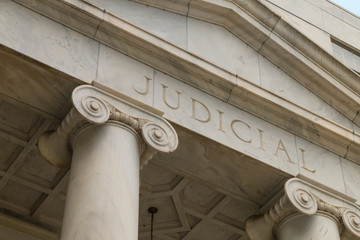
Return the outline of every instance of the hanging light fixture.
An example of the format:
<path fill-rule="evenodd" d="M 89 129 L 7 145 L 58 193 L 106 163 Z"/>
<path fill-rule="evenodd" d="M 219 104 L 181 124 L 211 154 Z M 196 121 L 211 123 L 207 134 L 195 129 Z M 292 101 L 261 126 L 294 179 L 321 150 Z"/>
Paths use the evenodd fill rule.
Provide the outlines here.
<path fill-rule="evenodd" d="M 151 240 L 153 240 L 153 230 L 154 214 L 156 214 L 158 211 L 159 210 L 155 207 L 150 207 L 149 206 L 148 211 L 151 215 Z"/>

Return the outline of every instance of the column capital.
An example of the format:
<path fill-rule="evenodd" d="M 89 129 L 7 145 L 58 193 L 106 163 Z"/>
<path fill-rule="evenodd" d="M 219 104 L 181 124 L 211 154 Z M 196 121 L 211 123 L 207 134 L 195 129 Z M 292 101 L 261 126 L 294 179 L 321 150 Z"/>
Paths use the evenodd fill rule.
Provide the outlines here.
<path fill-rule="evenodd" d="M 38 144 L 40 152 L 44 158 L 52 164 L 59 167 L 65 167 L 70 164 L 72 156 L 72 138 L 77 129 L 85 124 L 91 124 L 100 125 L 110 121 L 118 121 L 123 123 L 134 129 L 142 140 L 140 166 L 143 167 L 153 156 L 157 152 L 172 152 L 177 148 L 178 142 L 178 137 L 176 132 L 172 126 L 163 118 L 159 115 L 160 111 L 155 113 L 143 109 L 131 103 L 117 97 L 93 86 L 87 85 L 83 85 L 74 89 L 72 93 L 72 101 L 73 107 L 69 112 L 56 130 L 46 132 L 40 136 Z"/>
<path fill-rule="evenodd" d="M 360 208 L 352 201 L 338 196 L 312 184 L 306 182 L 297 178 L 292 178 L 285 183 L 284 190 L 284 194 L 268 212 L 262 215 L 251 216 L 246 221 L 245 228 L 250 240 L 269 240 L 276 239 L 277 232 L 279 224 L 283 220 L 293 214 L 315 215 L 318 212 L 325 212 L 333 216 L 338 219 L 342 226 L 341 233 L 341 240 L 360 240 Z"/>

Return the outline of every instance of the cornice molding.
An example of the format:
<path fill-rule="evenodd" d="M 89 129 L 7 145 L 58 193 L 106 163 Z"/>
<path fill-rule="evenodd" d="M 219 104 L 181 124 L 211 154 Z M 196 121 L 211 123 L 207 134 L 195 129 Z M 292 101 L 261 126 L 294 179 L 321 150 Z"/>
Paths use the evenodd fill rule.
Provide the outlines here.
<path fill-rule="evenodd" d="M 360 135 L 347 128 L 342 127 L 255 85 L 186 51 L 151 34 L 103 10 L 84 1 L 76 0 L 32 0 L 15 0 L 21 4 L 41 13 L 94 39 L 202 90 L 222 100 L 247 111 L 301 137 L 311 141 L 341 156 L 360 163 Z M 229 30 L 269 58 L 274 62 L 278 61 L 278 65 L 283 64 L 282 68 L 291 73 L 297 75 L 296 79 L 311 82 L 312 90 L 331 101 L 333 106 L 338 109 L 350 119 L 356 119 L 357 112 L 360 107 L 360 98 L 358 94 L 350 89 L 333 77 L 318 64 L 314 62 L 274 31 L 276 29 L 283 31 L 283 35 L 300 34 L 265 7 L 256 1 L 218 1 L 192 0 L 190 4 L 191 8 L 188 15 L 194 17 L 201 18 L 206 21 L 216 21 L 221 25 L 232 24 Z M 175 1 L 152 0 L 148 3 L 158 7 L 160 3 L 167 5 L 162 7 L 185 14 L 184 10 L 187 2 L 183 0 Z M 317 46 L 303 36 L 299 36 L 299 40 L 304 39 L 304 44 L 312 44 L 313 48 Z M 318 48 L 319 53 L 327 55 L 324 51 Z M 297 37 L 289 36 L 291 38 L 295 41 Z M 336 67 L 345 68 L 341 64 Z M 286 33 L 286 27 L 291 29 Z"/>
<path fill-rule="evenodd" d="M 73 107 L 69 112 L 56 130 L 47 132 L 40 136 L 38 144 L 41 155 L 52 164 L 58 167 L 65 167 L 70 164 L 72 157 L 72 140 L 73 136 L 80 127 L 86 124 L 100 125 L 110 121 L 121 122 L 137 132 L 141 142 L 141 152 L 140 163 L 141 169 L 151 159 L 156 152 L 172 152 L 177 148 L 178 142 L 177 134 L 173 127 L 164 119 L 155 114 L 140 108 L 90 85 L 83 85 L 76 88 L 72 94 L 72 99 Z"/>
<path fill-rule="evenodd" d="M 227 29 L 295 79 L 307 87 L 313 92 L 320 97 L 355 123 L 360 126 L 360 76 L 340 62 L 312 41 L 290 24 L 258 1 L 252 0 L 173 0 L 166 1 L 159 0 L 131 0 L 136 2 L 167 10 L 173 12 L 220 25 Z"/>
<path fill-rule="evenodd" d="M 310 216 L 315 214 L 318 212 L 325 212 L 335 218 L 340 222 L 342 227 L 341 231 L 341 240 L 356 240 L 360 239 L 360 208 L 352 202 L 337 196 L 318 187 L 296 178 L 292 178 L 285 183 L 284 190 L 284 194 L 272 208 L 266 213 L 264 215 L 252 216 L 246 220 L 246 231 L 251 240 L 271 240 L 277 233 L 277 229 L 281 221 L 293 214 L 298 214 L 298 213 Z"/>

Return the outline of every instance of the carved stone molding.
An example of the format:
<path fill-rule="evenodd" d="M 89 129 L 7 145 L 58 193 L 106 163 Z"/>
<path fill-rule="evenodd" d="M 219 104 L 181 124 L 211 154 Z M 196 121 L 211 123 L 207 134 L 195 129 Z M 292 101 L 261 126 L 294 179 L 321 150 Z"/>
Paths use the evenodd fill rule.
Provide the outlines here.
<path fill-rule="evenodd" d="M 76 88 L 72 94 L 72 99 L 73 107 L 66 116 L 56 131 L 52 131 L 46 132 L 40 136 L 38 144 L 40 152 L 44 158 L 52 164 L 58 167 L 65 167 L 70 164 L 72 156 L 72 136 L 81 125 L 88 124 L 103 124 L 110 120 L 122 122 L 135 130 L 139 135 L 142 140 L 142 144 L 140 166 L 143 167 L 153 156 L 157 152 L 172 152 L 177 148 L 178 142 L 178 138 L 176 132 L 172 126 L 163 118 L 154 113 L 147 111 L 92 86 L 88 85 L 84 85 Z"/>
<path fill-rule="evenodd" d="M 292 178 L 285 183 L 284 190 L 284 194 L 272 208 L 268 212 L 263 215 L 251 216 L 246 221 L 246 232 L 251 240 L 267 240 L 276 239 L 278 225 L 283 220 L 293 214 L 302 214 L 310 216 L 320 212 L 325 212 L 336 218 L 342 224 L 341 240 L 360 240 L 360 208 L 352 202 L 347 199 L 341 198 L 318 187 L 296 178 Z"/>

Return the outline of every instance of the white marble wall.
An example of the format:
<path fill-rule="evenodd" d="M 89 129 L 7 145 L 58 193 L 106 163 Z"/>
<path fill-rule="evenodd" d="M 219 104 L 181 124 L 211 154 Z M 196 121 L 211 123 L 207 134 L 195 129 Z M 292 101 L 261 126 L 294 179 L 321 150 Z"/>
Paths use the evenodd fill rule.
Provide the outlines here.
<path fill-rule="evenodd" d="M 187 47 L 187 18 L 181 15 L 176 14 L 165 11 L 155 8 L 149 7 L 139 3 L 133 2 L 126 0 L 88 0 L 88 2 L 105 9 L 111 13 L 139 27 L 180 47 L 186 49 Z"/>
<path fill-rule="evenodd" d="M 320 30 L 325 32 L 353 46 L 358 49 L 360 49 L 360 18 L 336 6 L 325 0 L 294 0 L 290 1 L 284 0 L 264 0 L 261 2 L 268 2 L 273 4 L 280 8 L 285 9 L 281 14 L 286 17 L 287 16 L 294 15 L 309 23 Z"/>
<path fill-rule="evenodd" d="M 310 39 L 319 46 L 320 46 L 330 54 L 333 52 L 331 44 L 330 34 L 324 31 L 324 25 L 322 21 L 318 16 L 320 14 L 321 16 L 321 9 L 315 8 L 310 4 L 305 1 L 301 1 L 302 5 L 300 6 L 304 6 L 304 11 L 301 11 L 302 15 L 298 16 L 295 14 L 291 14 L 288 9 L 294 9 L 293 2 L 288 1 L 274 2 L 266 0 L 260 1 L 266 6 L 270 8 L 273 12 L 277 14 L 286 21 L 293 27 Z M 306 17 L 310 18 L 315 20 L 315 22 L 308 22 Z"/>
<path fill-rule="evenodd" d="M 360 34 L 360 18 L 337 6 L 326 0 L 261 0 L 261 2 L 284 18 L 308 37 L 327 50 L 331 50 L 329 39 L 330 34 L 343 41 L 360 49 L 360 42 L 358 41 Z M 122 18 L 128 19 L 128 21 L 141 27 L 172 42 L 184 48 L 186 47 L 186 18 L 178 15 L 171 15 L 167 12 L 163 11 L 125 0 L 88 0 L 88 2 L 101 7 L 109 11 Z M 139 10 L 142 14 L 132 14 Z"/>
<path fill-rule="evenodd" d="M 360 165 L 354 163 L 347 160 L 343 158 L 341 158 L 342 167 L 344 180 L 346 192 L 348 195 L 352 196 L 357 199 L 357 202 L 360 206 L 360 193 L 359 189 L 360 183 Z"/>
<path fill-rule="evenodd" d="M 148 97 L 153 91 L 153 83 L 149 79 L 154 79 L 154 69 L 131 58 L 119 53 L 112 49 L 103 45 L 100 46 L 98 71 L 96 79 L 98 83 L 100 83 L 126 95 L 136 99 L 148 105 L 153 105 L 153 99 Z"/>
<path fill-rule="evenodd" d="M 232 73 L 257 85 L 260 83 L 259 70 L 258 55 L 255 51 L 242 41 L 223 27 L 194 19 L 190 18 L 188 20 L 188 51 Z"/>
<path fill-rule="evenodd" d="M 260 71 L 261 87 L 296 104 L 321 116 L 332 121 L 349 129 L 353 129 L 353 123 L 347 118 L 329 105 L 298 82 L 284 72 L 265 58 L 260 55 L 259 58 L 259 65 Z"/>
<path fill-rule="evenodd" d="M 97 58 L 99 50 L 99 43 L 47 18 L 11 1 L 0 1 L 0 44 L 26 55 L 74 77 L 80 79 L 84 82 L 89 83 L 95 78 L 97 67 Z"/>

